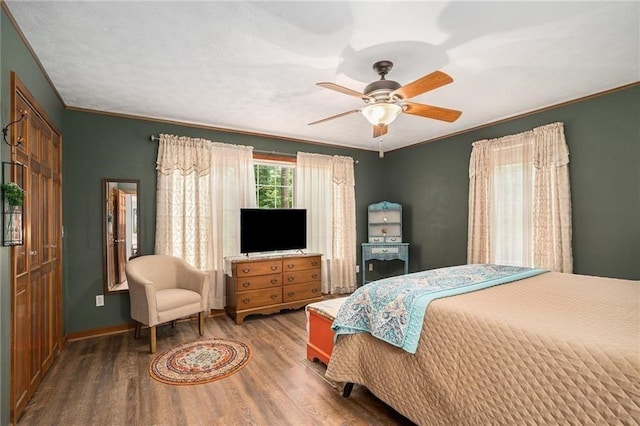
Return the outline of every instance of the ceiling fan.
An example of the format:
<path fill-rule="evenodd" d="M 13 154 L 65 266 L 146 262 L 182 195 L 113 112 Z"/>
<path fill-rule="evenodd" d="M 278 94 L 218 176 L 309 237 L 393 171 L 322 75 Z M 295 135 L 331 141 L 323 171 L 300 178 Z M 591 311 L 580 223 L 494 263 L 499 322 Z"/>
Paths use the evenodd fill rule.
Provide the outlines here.
<path fill-rule="evenodd" d="M 379 137 L 387 133 L 389 124 L 394 121 L 400 113 L 404 113 L 448 122 L 453 122 L 460 117 L 461 111 L 411 102 L 408 99 L 453 82 L 452 78 L 444 72 L 436 71 L 426 75 L 404 86 L 392 80 L 386 80 L 385 77 L 393 67 L 393 62 L 386 60 L 373 63 L 373 68 L 380 76 L 380 80 L 373 82 L 366 86 L 363 93 L 329 82 L 323 82 L 315 83 L 319 86 L 363 99 L 367 105 L 362 108 L 356 109 L 316 121 L 308 124 L 314 125 L 359 112 L 373 125 L 373 137 Z"/>

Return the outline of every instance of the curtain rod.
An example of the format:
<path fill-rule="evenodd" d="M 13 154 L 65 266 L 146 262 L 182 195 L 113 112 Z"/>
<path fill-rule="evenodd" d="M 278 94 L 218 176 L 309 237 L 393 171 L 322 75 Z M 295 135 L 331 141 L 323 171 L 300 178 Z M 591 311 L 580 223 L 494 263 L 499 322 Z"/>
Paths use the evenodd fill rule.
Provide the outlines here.
<path fill-rule="evenodd" d="M 256 153 L 264 154 L 268 154 L 287 157 L 293 157 L 293 158 L 297 157 L 297 154 L 279 152 L 275 151 L 257 150 L 254 149 L 253 152 Z M 156 142 L 160 141 L 160 140 L 159 136 L 153 135 L 151 135 L 150 138 L 151 141 Z M 354 164 L 358 164 L 358 160 L 354 160 Z"/>
<path fill-rule="evenodd" d="M 275 151 L 257 150 L 253 150 L 254 153 L 267 154 L 290 157 L 295 157 L 298 155 L 296 154 L 288 153 L 284 153 Z M 151 141 L 156 142 L 160 141 L 160 137 L 155 135 L 151 135 L 150 137 Z"/>

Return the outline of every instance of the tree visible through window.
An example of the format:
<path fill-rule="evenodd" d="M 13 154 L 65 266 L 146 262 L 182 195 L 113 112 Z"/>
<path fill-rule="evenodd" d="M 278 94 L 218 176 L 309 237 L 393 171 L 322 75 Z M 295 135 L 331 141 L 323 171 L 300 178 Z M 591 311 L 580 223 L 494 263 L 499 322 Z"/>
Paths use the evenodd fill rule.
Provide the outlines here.
<path fill-rule="evenodd" d="M 271 161 L 255 161 L 254 166 L 256 185 L 256 200 L 258 208 L 293 208 L 293 196 L 294 174 L 295 168 L 294 164 Z"/>

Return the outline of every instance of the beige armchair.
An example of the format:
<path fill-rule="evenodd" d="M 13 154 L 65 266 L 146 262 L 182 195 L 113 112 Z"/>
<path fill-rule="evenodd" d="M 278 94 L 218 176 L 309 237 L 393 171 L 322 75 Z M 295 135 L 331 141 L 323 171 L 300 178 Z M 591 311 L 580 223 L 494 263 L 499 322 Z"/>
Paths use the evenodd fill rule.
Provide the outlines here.
<path fill-rule="evenodd" d="M 156 325 L 169 322 L 198 313 L 199 329 L 200 336 L 204 334 L 204 321 L 208 298 L 210 278 L 208 274 L 193 267 L 181 258 L 165 255 L 148 255 L 135 258 L 126 263 L 125 270 L 129 287 L 131 316 L 136 322 L 135 338 L 139 339 L 141 325 L 147 325 L 150 329 L 150 353 L 156 353 Z"/>

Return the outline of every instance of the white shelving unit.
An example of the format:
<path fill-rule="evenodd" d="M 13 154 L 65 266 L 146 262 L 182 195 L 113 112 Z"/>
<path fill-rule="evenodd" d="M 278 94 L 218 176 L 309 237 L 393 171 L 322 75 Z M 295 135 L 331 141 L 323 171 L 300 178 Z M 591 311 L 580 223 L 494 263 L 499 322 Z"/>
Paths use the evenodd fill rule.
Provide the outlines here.
<path fill-rule="evenodd" d="M 403 261 L 404 265 L 404 273 L 408 274 L 408 249 L 409 243 L 402 243 L 402 205 L 386 201 L 382 201 L 368 206 L 368 243 L 362 243 L 362 285 L 365 285 L 368 281 L 366 277 L 368 269 L 367 262 L 371 260 L 392 260 L 397 259 Z"/>

